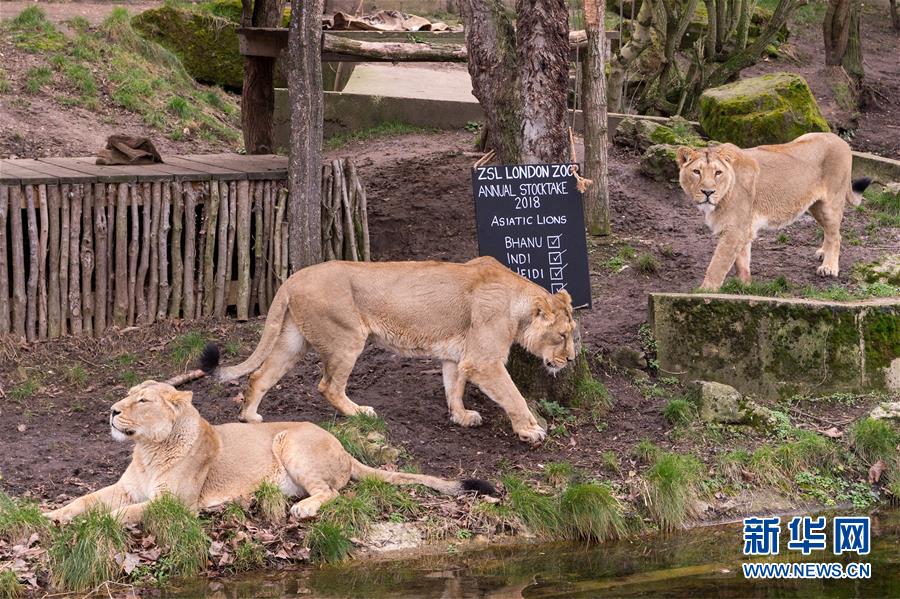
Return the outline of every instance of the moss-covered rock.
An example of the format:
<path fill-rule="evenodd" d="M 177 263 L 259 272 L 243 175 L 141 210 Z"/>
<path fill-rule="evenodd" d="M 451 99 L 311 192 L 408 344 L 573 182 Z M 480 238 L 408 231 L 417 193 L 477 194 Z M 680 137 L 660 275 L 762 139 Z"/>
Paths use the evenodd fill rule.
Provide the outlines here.
<path fill-rule="evenodd" d="M 143 36 L 162 45 L 177 55 L 193 78 L 201 82 L 238 90 L 242 88 L 243 70 L 243 59 L 240 53 L 236 24 L 227 19 L 208 14 L 166 6 L 140 13 L 132 21 L 133 27 Z"/>
<path fill-rule="evenodd" d="M 705 90 L 700 99 L 700 123 L 706 133 L 713 139 L 723 142 L 730 142 L 742 147 L 751 147 L 763 144 L 786 143 L 805 133 L 830 130 L 805 80 L 800 76 L 789 73 L 776 73 L 747 79 L 719 87 Z"/>
<path fill-rule="evenodd" d="M 643 154 L 640 159 L 639 168 L 640 172 L 652 179 L 658 181 L 669 181 L 678 178 L 679 169 L 676 160 L 676 155 L 677 145 L 669 144 L 656 144 L 649 147 Z"/>
<path fill-rule="evenodd" d="M 889 254 L 877 260 L 870 262 L 855 264 L 853 271 L 853 277 L 863 283 L 884 283 L 897 286 L 900 286 L 900 254 Z"/>

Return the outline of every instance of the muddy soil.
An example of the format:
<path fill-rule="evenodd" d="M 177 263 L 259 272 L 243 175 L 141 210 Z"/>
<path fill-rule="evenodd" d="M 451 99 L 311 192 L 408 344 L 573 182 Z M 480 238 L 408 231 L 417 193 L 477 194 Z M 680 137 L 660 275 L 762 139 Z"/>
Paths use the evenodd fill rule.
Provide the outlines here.
<path fill-rule="evenodd" d="M 463 429 L 449 423 L 438 361 L 400 358 L 373 347 L 364 350 L 349 381 L 348 395 L 358 403 L 373 406 L 386 421 L 392 442 L 405 448 L 405 461 L 414 462 L 425 472 L 449 476 L 475 476 L 495 479 L 503 466 L 533 470 L 548 462 L 566 460 L 588 472 L 612 479 L 626 474 L 603 471 L 601 452 L 616 451 L 627 474 L 632 446 L 643 438 L 708 457 L 719 450 L 722 442 L 674 435 L 660 413 L 672 390 L 642 391 L 635 374 L 616 368 L 608 358 L 617 347 L 640 348 L 639 326 L 647 320 L 647 294 L 652 291 L 689 291 L 700 283 L 715 242 L 696 211 L 673 185 L 653 183 L 636 172 L 636 157 L 613 148 L 609 165 L 614 237 L 589 243 L 594 309 L 580 313 L 595 375 L 608 386 L 616 405 L 600 423 L 586 417 L 568 426 L 569 434 L 552 437 L 536 449 L 517 441 L 504 413 L 471 385 L 466 392 L 466 406 L 481 411 L 486 424 L 476 429 Z M 165 323 L 111 335 L 102 340 L 76 339 L 21 345 L 6 341 L 0 347 L 0 448 L 0 483 L 8 492 L 51 500 L 78 494 L 115 480 L 128 461 L 129 446 L 113 442 L 108 434 L 107 409 L 132 383 L 149 378 L 164 379 L 189 367 L 173 359 L 173 340 L 195 330 L 232 351 L 227 363 L 248 356 L 257 342 L 262 320 L 240 323 L 229 319 Z M 369 193 L 373 254 L 377 260 L 466 260 L 477 255 L 470 177 L 471 134 L 449 133 L 360 142 L 333 153 L 354 156 Z M 752 271 L 756 278 L 771 279 L 782 274 L 797 285 L 830 286 L 815 274 L 818 225 L 804 216 L 778 241 L 775 233 L 764 233 L 754 246 Z M 309 356 L 268 393 L 260 408 L 266 420 L 308 420 L 322 423 L 338 416 L 316 390 L 321 368 L 315 356 Z M 858 239 L 858 245 L 846 242 L 841 256 L 841 281 L 847 281 L 853 263 L 900 250 L 896 229 L 867 229 L 867 214 L 849 210 L 843 227 L 845 239 Z M 246 382 L 224 386 L 202 379 L 191 386 L 200 412 L 215 424 L 235 420 L 238 408 L 230 399 Z M 615 272 L 603 264 L 626 245 L 654 256 L 661 266 L 656 274 L 641 274 L 631 267 Z M 866 407 L 820 403 L 803 408 L 829 420 L 847 421 Z M 33 393 L 23 392 L 25 380 L 35 381 Z"/>

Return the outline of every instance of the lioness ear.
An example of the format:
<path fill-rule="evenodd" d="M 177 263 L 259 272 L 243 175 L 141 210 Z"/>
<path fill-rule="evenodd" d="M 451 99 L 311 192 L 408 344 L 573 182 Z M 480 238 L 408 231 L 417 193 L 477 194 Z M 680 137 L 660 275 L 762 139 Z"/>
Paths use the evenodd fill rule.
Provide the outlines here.
<path fill-rule="evenodd" d="M 176 390 L 165 394 L 164 399 L 177 409 L 190 405 L 191 405 L 193 393 L 189 391 L 178 391 Z"/>
<path fill-rule="evenodd" d="M 742 150 L 734 144 L 727 143 L 716 147 L 715 150 L 719 158 L 728 163 L 731 163 L 738 159 L 742 154 Z"/>
<path fill-rule="evenodd" d="M 689 162 L 694 158 L 697 153 L 695 149 L 687 146 L 679 146 L 676 151 L 676 161 L 679 167 L 683 166 Z"/>
<path fill-rule="evenodd" d="M 567 306 L 572 306 L 572 299 L 569 293 L 564 288 L 555 294 L 558 298 L 562 299 Z"/>
<path fill-rule="evenodd" d="M 535 318 L 539 317 L 548 320 L 552 321 L 554 314 L 552 307 L 545 297 L 539 297 L 534 300 L 532 311 L 532 317 Z"/>

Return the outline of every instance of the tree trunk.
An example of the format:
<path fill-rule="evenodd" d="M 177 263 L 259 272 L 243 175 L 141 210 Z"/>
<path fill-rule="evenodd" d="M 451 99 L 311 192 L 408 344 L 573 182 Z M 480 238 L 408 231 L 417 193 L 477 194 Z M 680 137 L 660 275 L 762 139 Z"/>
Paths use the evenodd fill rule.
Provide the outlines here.
<path fill-rule="evenodd" d="M 850 76 L 853 81 L 855 89 L 855 95 L 858 95 L 864 77 L 863 58 L 861 39 L 860 23 L 861 17 L 861 4 L 860 0 L 852 0 L 847 48 L 842 61 L 842 65 L 846 73 Z"/>
<path fill-rule="evenodd" d="M 565 0 L 517 0 L 517 50 L 523 99 L 523 123 L 522 162 L 548 163 L 566 161 L 568 139 L 565 121 L 567 101 L 569 58 L 568 29 L 568 10 Z"/>
<path fill-rule="evenodd" d="M 896 30 L 900 31 L 900 12 L 898 9 L 896 0 L 890 0 L 890 10 L 892 23 L 892 27 Z"/>
<path fill-rule="evenodd" d="M 608 191 L 607 114 L 605 66 L 605 32 L 603 26 L 603 16 L 605 12 L 604 0 L 584 0 L 584 15 L 588 39 L 586 55 L 582 64 L 583 70 L 582 82 L 583 88 L 584 146 L 585 177 L 593 181 L 584 194 L 585 223 L 591 235 L 608 235 L 610 231 L 609 202 Z"/>
<path fill-rule="evenodd" d="M 289 92 L 291 115 L 291 149 L 289 163 L 290 200 L 289 207 L 290 241 L 290 261 L 294 271 L 321 261 L 321 155 L 324 115 L 321 64 L 321 18 L 324 0 L 293 0 L 288 43 L 289 61 L 292 67 L 289 74 Z"/>
<path fill-rule="evenodd" d="M 473 93 L 479 101 L 485 112 L 486 146 L 495 151 L 499 162 L 508 164 L 520 162 L 522 149 L 522 128 L 524 111 L 516 47 L 516 33 L 502 0 L 460 0 L 459 6 L 465 29 L 468 58 L 468 69 L 472 79 Z"/>
<path fill-rule="evenodd" d="M 609 95 L 609 105 L 614 112 L 625 112 L 625 98 L 624 91 L 627 68 L 651 45 L 651 28 L 654 12 L 653 2 L 649 0 L 644 0 L 641 4 L 637 17 L 632 21 L 633 25 L 632 37 L 627 44 L 621 48 L 618 54 L 612 59 L 608 85 Z"/>
<path fill-rule="evenodd" d="M 274 110 L 274 87 L 275 59 L 270 57 L 252 56 L 245 56 L 243 74 L 242 113 L 242 125 L 246 154 L 265 154 L 274 152 L 273 118 Z M 248 25 L 255 27 L 281 27 L 282 0 L 254 0 L 252 16 L 242 15 L 242 21 L 249 21 Z"/>
<path fill-rule="evenodd" d="M 823 30 L 825 57 L 825 64 L 829 66 L 836 66 L 841 65 L 848 46 L 851 20 L 851 8 L 854 0 L 830 0 L 823 22 Z"/>
<path fill-rule="evenodd" d="M 7 216 L 9 212 L 9 193 L 10 187 L 5 185 L 0 185 L 0 335 L 5 335 L 9 333 L 10 329 L 9 306 L 9 288 L 8 269 L 7 246 Z"/>

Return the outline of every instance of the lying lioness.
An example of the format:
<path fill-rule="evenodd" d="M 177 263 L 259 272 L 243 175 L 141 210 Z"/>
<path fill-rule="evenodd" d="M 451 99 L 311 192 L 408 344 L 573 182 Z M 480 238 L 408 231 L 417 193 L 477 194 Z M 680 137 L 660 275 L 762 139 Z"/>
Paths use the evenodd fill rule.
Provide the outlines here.
<path fill-rule="evenodd" d="M 682 188 L 704 214 L 706 224 L 720 238 L 701 287 L 717 291 L 734 263 L 738 277 L 743 283 L 750 283 L 751 244 L 760 230 L 784 228 L 808 211 L 824 229 L 824 242 L 815 254 L 823 259 L 817 270 L 820 275 L 837 276 L 839 271 L 840 227 L 846 201 L 859 206 L 862 193 L 872 181 L 868 177 L 851 181 L 852 154 L 848 143 L 832 133 L 809 133 L 785 144 L 762 146 L 743 150 L 730 143 L 708 148 L 679 147 L 677 153 Z"/>
<path fill-rule="evenodd" d="M 314 517 L 322 504 L 336 497 L 349 480 L 371 476 L 396 484 L 421 484 L 450 495 L 473 491 L 495 493 L 491 484 L 477 480 L 451 481 L 431 476 L 381 470 L 369 467 L 354 459 L 334 436 L 310 422 L 210 425 L 192 405 L 192 393 L 179 391 L 165 383 L 147 381 L 132 388 L 126 397 L 112 406 L 110 416 L 111 434 L 118 441 L 134 440 L 135 446 L 131 463 L 117 483 L 79 498 L 45 516 L 64 523 L 98 503 L 106 506 L 125 522 L 139 522 L 147 503 L 164 493 L 171 493 L 195 509 L 207 508 L 250 496 L 263 480 L 274 483 L 288 496 L 305 498 L 291 506 L 291 513 L 298 518 Z"/>
<path fill-rule="evenodd" d="M 269 309 L 261 339 L 253 354 L 240 365 L 218 368 L 219 352 L 215 346 L 208 346 L 200 367 L 225 382 L 252 373 L 239 418 L 249 423 L 263 420 L 256 411 L 264 394 L 312 347 L 320 354 L 325 370 L 317 389 L 344 415 L 375 412 L 371 407 L 354 404 L 345 393 L 347 380 L 368 339 L 403 356 L 435 357 L 442 360 L 446 397 L 452 421 L 463 426 L 480 426 L 481 414 L 462 405 L 465 383 L 470 380 L 506 411 L 520 440 L 541 442 L 547 433 L 538 424 L 504 366 L 514 341 L 542 360 L 548 371 L 554 373 L 575 359 L 573 307 L 567 291 L 552 294 L 487 256 L 461 264 L 433 262 L 362 263 L 333 261 L 308 267 L 292 275 L 278 290 Z"/>

